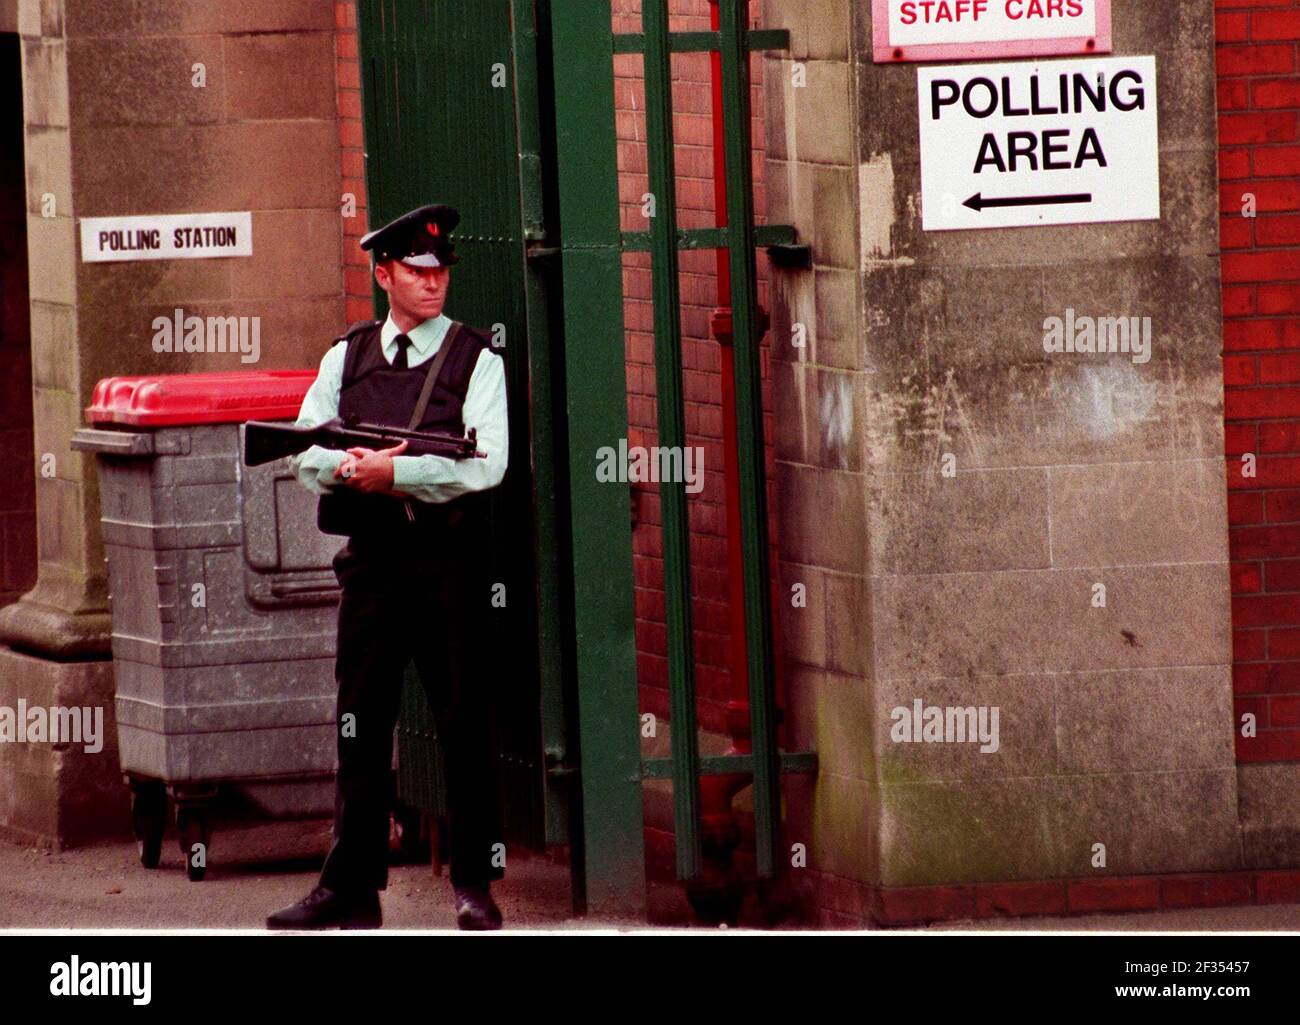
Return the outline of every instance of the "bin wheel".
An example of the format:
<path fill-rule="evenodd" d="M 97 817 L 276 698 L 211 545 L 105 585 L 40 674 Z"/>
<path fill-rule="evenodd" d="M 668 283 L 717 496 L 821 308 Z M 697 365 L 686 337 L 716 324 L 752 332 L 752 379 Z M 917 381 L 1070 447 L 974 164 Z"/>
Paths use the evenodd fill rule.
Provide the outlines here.
<path fill-rule="evenodd" d="M 205 875 L 210 845 L 210 832 L 207 811 L 202 808 L 193 806 L 183 807 L 178 810 L 177 821 L 180 849 L 185 863 L 187 875 L 190 881 L 202 881 Z"/>
<path fill-rule="evenodd" d="M 133 834 L 137 841 L 141 865 L 147 869 L 157 868 L 160 862 L 161 848 L 167 821 L 167 798 L 165 785 L 155 782 L 143 782 L 132 785 L 132 820 Z"/>

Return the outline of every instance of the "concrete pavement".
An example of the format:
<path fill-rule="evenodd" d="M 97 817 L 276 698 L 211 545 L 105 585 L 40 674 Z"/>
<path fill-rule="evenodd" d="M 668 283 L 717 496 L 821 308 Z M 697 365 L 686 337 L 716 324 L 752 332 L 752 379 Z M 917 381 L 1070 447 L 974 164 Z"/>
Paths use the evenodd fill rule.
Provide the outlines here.
<path fill-rule="evenodd" d="M 212 839 L 206 876 L 202 882 L 189 882 L 173 832 L 168 831 L 158 869 L 142 868 L 134 842 L 108 844 L 49 853 L 0 840 L 0 929 L 160 929 L 263 929 L 266 914 L 304 896 L 313 886 L 329 844 L 329 822 L 304 820 L 216 830 Z M 568 866 L 547 858 L 510 855 L 506 879 L 492 888 L 508 927 L 522 929 L 584 928 L 584 920 L 573 917 L 569 905 Z M 383 902 L 386 929 L 456 929 L 447 869 L 437 878 L 428 864 L 393 866 Z M 633 928 L 645 923 L 602 920 L 604 926 Z"/>
<path fill-rule="evenodd" d="M 329 843 L 329 822 L 314 820 L 219 828 L 213 837 L 206 879 L 194 884 L 186 878 L 173 832 L 168 832 L 159 869 L 145 870 L 139 863 L 135 843 L 122 842 L 51 853 L 0 840 L 0 929 L 215 929 L 262 930 L 266 914 L 305 895 L 313 885 Z M 569 905 L 569 866 L 550 856 L 511 854 L 505 879 L 492 888 L 509 929 L 597 929 L 712 928 L 695 923 L 679 886 L 653 883 L 648 887 L 649 921 L 605 917 L 575 918 Z M 929 926 L 931 932 L 976 931 L 1300 931 L 1300 905 L 1272 905 L 1165 912 L 950 922 Z M 385 929 L 456 929 L 447 869 L 437 878 L 429 865 L 402 865 L 391 868 L 389 888 L 383 896 Z"/>

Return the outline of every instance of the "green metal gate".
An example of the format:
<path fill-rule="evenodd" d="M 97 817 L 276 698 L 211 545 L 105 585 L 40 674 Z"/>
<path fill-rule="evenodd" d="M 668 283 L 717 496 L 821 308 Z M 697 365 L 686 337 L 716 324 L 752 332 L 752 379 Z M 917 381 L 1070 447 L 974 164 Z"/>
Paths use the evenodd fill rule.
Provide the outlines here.
<path fill-rule="evenodd" d="M 501 693 L 503 778 L 507 839 L 536 849 L 568 840 L 567 800 L 547 800 L 549 787 L 563 799 L 564 777 L 546 773 L 545 752 L 563 751 L 558 577 L 564 554 L 555 537 L 555 459 L 550 455 L 556 423 L 550 412 L 545 286 L 541 275 L 525 266 L 525 198 L 521 195 L 515 59 L 510 0 L 358 0 L 370 226 L 375 226 L 425 202 L 447 202 L 459 207 L 463 224 L 454 237 L 462 259 L 451 282 L 448 315 L 493 333 L 506 365 L 511 452 L 507 476 L 492 501 L 492 579 L 505 584 L 505 608 L 495 609 L 498 669 L 488 683 Z M 436 727 L 413 672 L 409 671 L 399 727 L 399 795 L 404 802 L 440 815 L 444 807 Z M 386 313 L 386 295 L 375 287 L 378 315 Z"/>
<path fill-rule="evenodd" d="M 577 910 L 641 913 L 646 905 L 641 786 L 650 776 L 673 779 L 678 877 L 690 881 L 702 873 L 698 795 L 700 776 L 744 773 L 753 777 L 758 875 L 770 878 L 781 865 L 779 774 L 815 771 L 815 756 L 777 751 L 763 444 L 755 247 L 793 245 L 796 233 L 789 226 L 754 226 L 750 157 L 749 51 L 789 46 L 786 32 L 749 30 L 745 0 L 721 0 L 719 32 L 669 33 L 667 0 L 642 0 L 643 33 L 614 36 L 609 0 L 359 0 L 371 224 L 435 199 L 457 204 L 464 218 L 456 239 L 464 255 L 448 299 L 454 316 L 480 326 L 506 324 L 511 421 L 511 468 L 495 504 L 499 578 L 530 601 L 510 601 L 502 642 L 514 660 L 503 683 L 512 695 L 504 743 L 513 834 L 534 844 L 570 841 Z M 677 262 L 681 248 L 725 248 L 731 268 L 747 654 L 753 754 L 700 758 L 697 739 L 690 602 L 689 540 L 684 482 L 661 483 L 673 756 L 643 761 L 640 750 L 629 486 L 597 481 L 596 452 L 627 438 L 621 253 L 648 249 L 652 255 L 660 446 L 685 445 Z M 723 76 L 729 227 L 684 231 L 675 225 L 670 54 L 719 50 Z M 620 229 L 614 110 L 614 53 L 644 54 L 651 191 L 659 201 L 648 233 Z M 413 700 L 403 712 L 407 756 L 432 733 Z"/>

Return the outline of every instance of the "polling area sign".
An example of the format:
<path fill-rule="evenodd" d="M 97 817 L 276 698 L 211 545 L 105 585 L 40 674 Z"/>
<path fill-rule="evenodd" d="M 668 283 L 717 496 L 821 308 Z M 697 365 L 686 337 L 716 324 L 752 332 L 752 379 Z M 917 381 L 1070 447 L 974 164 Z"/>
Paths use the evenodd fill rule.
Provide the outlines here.
<path fill-rule="evenodd" d="M 251 256 L 253 251 L 251 212 L 234 212 L 82 218 L 81 223 L 82 262 L 109 262 Z"/>
<path fill-rule="evenodd" d="M 1159 154 L 1155 57 L 1138 57 L 926 67 L 918 68 L 923 229 L 932 231 L 1160 219 Z"/>
<path fill-rule="evenodd" d="M 873 57 L 879 63 L 1048 55 L 1086 55 L 1111 53 L 1111 0 L 873 0 Z"/>

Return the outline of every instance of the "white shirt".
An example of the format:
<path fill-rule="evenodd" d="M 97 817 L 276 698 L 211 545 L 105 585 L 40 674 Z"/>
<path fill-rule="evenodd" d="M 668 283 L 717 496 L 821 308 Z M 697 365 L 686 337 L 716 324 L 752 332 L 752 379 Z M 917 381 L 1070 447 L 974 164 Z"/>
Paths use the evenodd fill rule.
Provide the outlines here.
<path fill-rule="evenodd" d="M 503 357 L 485 348 L 480 352 L 468 385 L 461 418 L 466 428 L 476 428 L 478 450 L 486 453 L 486 458 L 454 459 L 438 455 L 394 456 L 394 490 L 428 502 L 445 502 L 466 493 L 495 487 L 503 480 L 508 458 L 508 423 Z M 323 356 L 317 377 L 304 398 L 296 424 L 300 426 L 315 426 L 338 416 L 341 382 L 347 342 L 339 342 Z M 347 486 L 334 474 L 346 453 L 314 446 L 289 461 L 294 472 L 304 485 L 318 494 L 333 488 Z M 436 356 L 452 323 L 445 313 L 421 323 L 407 333 L 412 343 L 407 352 L 408 366 L 415 367 Z M 390 315 L 381 328 L 381 344 L 384 357 L 393 364 L 399 350 L 395 339 L 400 332 Z"/>

